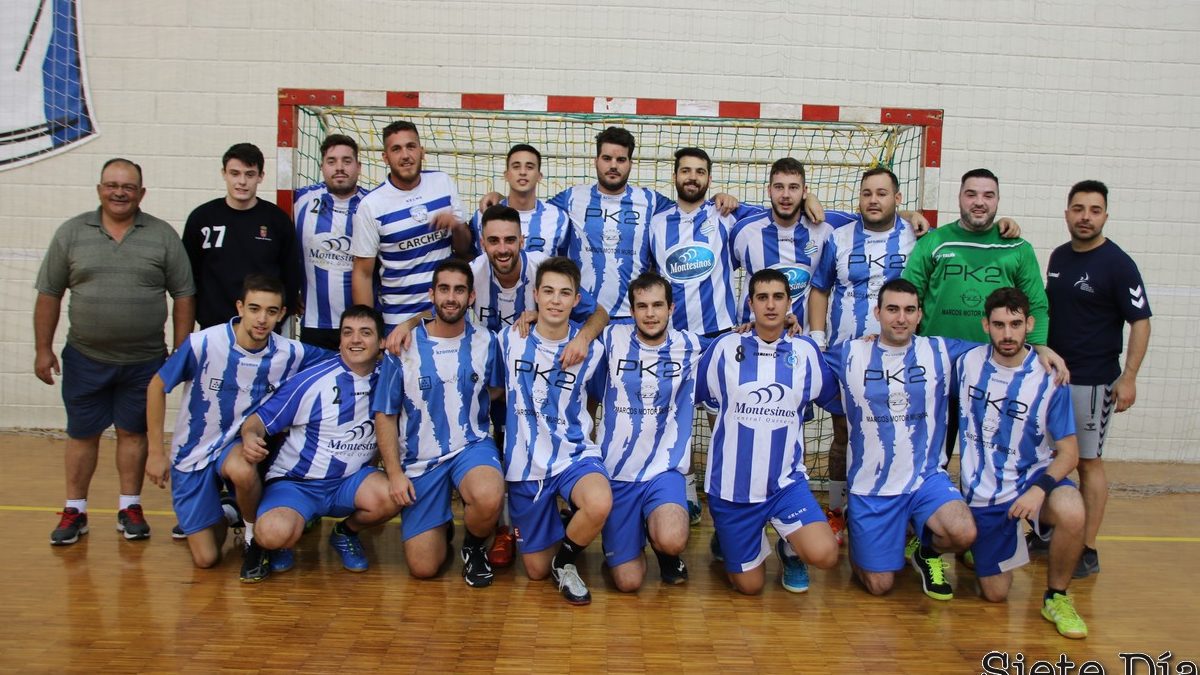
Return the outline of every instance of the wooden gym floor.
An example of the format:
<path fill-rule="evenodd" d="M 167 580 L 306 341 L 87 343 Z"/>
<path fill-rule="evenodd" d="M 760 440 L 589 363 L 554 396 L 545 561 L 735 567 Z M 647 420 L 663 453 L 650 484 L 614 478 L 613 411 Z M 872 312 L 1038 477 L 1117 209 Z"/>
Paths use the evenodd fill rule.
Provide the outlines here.
<path fill-rule="evenodd" d="M 0 626 L 0 672 L 262 671 L 433 672 L 637 672 L 980 673 L 982 656 L 994 650 L 1023 655 L 1026 670 L 1038 659 L 1098 660 L 1111 673 L 1123 672 L 1120 652 L 1142 652 L 1155 659 L 1170 649 L 1178 660 L 1200 661 L 1200 592 L 1193 583 L 1200 543 L 1200 465 L 1110 464 L 1110 479 L 1116 484 L 1100 544 L 1103 573 L 1072 584 L 1071 590 L 1092 634 L 1084 641 L 1062 639 L 1038 613 L 1046 575 L 1044 557 L 1017 572 L 1010 601 L 1002 606 L 982 602 L 972 573 L 958 565 L 953 570 L 956 598 L 947 604 L 925 598 L 911 569 L 901 573 L 897 589 L 884 598 L 872 598 L 852 581 L 845 553 L 834 571 L 813 571 L 811 591 L 793 596 L 778 585 L 778 560 L 767 561 L 770 583 L 761 597 L 743 597 L 732 591 L 707 551 L 711 520 L 694 528 L 686 556 L 692 580 L 678 588 L 661 585 L 651 556 L 648 582 L 638 594 L 620 594 L 603 575 L 598 541 L 586 553 L 580 566 L 595 598 L 589 607 L 569 607 L 549 582 L 529 582 L 518 567 L 499 571 L 493 587 L 476 590 L 464 586 L 457 561 L 438 579 L 420 582 L 407 576 L 396 523 L 363 535 L 373 567 L 363 575 L 345 572 L 326 543 L 331 520 L 301 540 L 295 569 L 254 586 L 238 583 L 239 556 L 229 555 L 215 570 L 194 570 L 185 545 L 169 538 L 174 519 L 168 494 L 148 484 L 143 499 L 154 534 L 149 541 L 127 542 L 115 530 L 116 481 L 111 440 L 104 440 L 100 465 L 90 495 L 91 532 L 73 547 L 48 546 L 63 494 L 62 441 L 38 435 L 0 434 L 0 528 L 10 539 L 0 550 L 0 585 L 8 617 Z"/>

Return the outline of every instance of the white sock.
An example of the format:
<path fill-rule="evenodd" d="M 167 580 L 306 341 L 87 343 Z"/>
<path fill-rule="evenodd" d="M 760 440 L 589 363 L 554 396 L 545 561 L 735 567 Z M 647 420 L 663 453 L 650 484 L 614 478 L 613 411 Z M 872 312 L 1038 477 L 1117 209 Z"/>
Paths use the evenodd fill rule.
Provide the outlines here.
<path fill-rule="evenodd" d="M 685 474 L 685 490 L 686 500 L 690 503 L 699 503 L 696 484 L 697 482 L 695 474 L 691 473 Z"/>
<path fill-rule="evenodd" d="M 128 509 L 131 505 L 140 505 L 140 495 L 123 495 L 119 495 L 119 509 L 122 510 Z"/>
<path fill-rule="evenodd" d="M 253 522 L 244 520 L 245 529 L 244 530 L 244 538 L 246 543 L 249 544 L 252 542 L 254 526 Z"/>
<path fill-rule="evenodd" d="M 828 483 L 828 496 L 829 508 L 832 510 L 844 510 L 846 504 L 847 482 L 845 481 L 830 480 Z"/>
<path fill-rule="evenodd" d="M 65 508 L 75 508 L 81 513 L 87 513 L 87 499 L 66 500 Z"/>
<path fill-rule="evenodd" d="M 500 518 L 497 526 L 511 527 L 511 518 L 509 510 L 509 505 L 507 497 L 502 498 L 502 509 Z"/>
<path fill-rule="evenodd" d="M 798 558 L 798 555 L 788 540 L 784 537 L 782 549 L 784 554 L 785 555 L 790 558 Z"/>

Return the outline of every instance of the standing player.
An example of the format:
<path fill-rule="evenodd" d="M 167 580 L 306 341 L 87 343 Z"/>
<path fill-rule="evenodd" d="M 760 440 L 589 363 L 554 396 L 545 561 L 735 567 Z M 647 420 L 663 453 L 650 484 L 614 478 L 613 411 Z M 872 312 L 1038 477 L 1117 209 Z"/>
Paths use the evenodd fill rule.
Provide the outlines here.
<path fill-rule="evenodd" d="M 241 427 L 241 451 L 248 462 L 255 465 L 269 457 L 267 437 L 287 432 L 268 468 L 255 531 L 255 540 L 265 550 L 290 550 L 304 533 L 306 521 L 323 516 L 344 518 L 333 527 L 329 540 L 347 570 L 360 573 L 368 568 L 368 561 L 357 533 L 385 522 L 398 514 L 399 507 L 390 497 L 386 475 L 368 464 L 376 457 L 377 446 L 370 411 L 372 392 L 377 381 L 383 326 L 382 317 L 371 307 L 359 305 L 346 309 L 340 317 L 340 356 L 306 369 L 288 380 Z"/>
<path fill-rule="evenodd" d="M 591 441 L 592 422 L 584 404 L 585 391 L 596 392 L 602 357 L 599 348 L 593 345 L 581 363 L 565 367 L 560 360 L 563 349 L 580 329 L 568 321 L 571 310 L 579 301 L 579 268 L 572 260 L 558 256 L 542 262 L 535 275 L 537 322 L 524 338 L 512 326 L 501 331 L 499 341 L 506 382 L 507 418 L 504 456 L 511 511 L 526 572 L 535 581 L 552 574 L 567 602 L 578 605 L 590 603 L 591 596 L 575 565 L 578 555 L 600 533 L 612 505 L 612 494 L 599 447 Z M 558 495 L 575 509 L 565 527 L 557 508 Z"/>
<path fill-rule="evenodd" d="M 295 193 L 293 213 L 302 261 L 305 281 L 302 287 L 303 314 L 300 341 L 336 351 L 340 345 L 339 317 L 351 303 L 351 278 L 354 259 L 350 252 L 353 215 L 367 190 L 357 185 L 361 167 L 358 156 L 358 144 L 351 138 L 341 134 L 331 134 L 320 145 L 323 182 L 302 188 Z"/>
<path fill-rule="evenodd" d="M 241 577 L 244 582 L 262 581 L 269 571 L 266 552 L 254 542 L 254 518 L 262 488 L 256 468 L 245 461 L 241 453 L 233 451 L 243 419 L 270 393 L 298 371 L 333 356 L 330 352 L 275 335 L 273 331 L 286 312 L 282 282 L 262 275 L 249 275 L 243 283 L 243 291 L 235 306 L 239 315 L 228 323 L 191 334 L 151 380 L 147 395 L 147 416 L 150 451 L 146 467 L 147 476 L 162 489 L 171 481 L 174 510 L 197 567 L 210 568 L 219 561 L 227 521 L 237 517 L 222 508 L 220 489 L 224 478 L 233 482 L 241 512 L 247 517 L 245 533 L 246 541 Z M 180 384 L 184 385 L 170 453 L 163 444 L 167 392 Z"/>
<path fill-rule="evenodd" d="M 686 502 L 684 473 L 689 470 L 694 409 L 695 366 L 700 354 L 700 340 L 692 334 L 669 328 L 674 309 L 670 283 L 655 273 L 645 272 L 629 284 L 630 303 L 635 323 L 611 325 L 603 334 L 605 384 L 602 397 L 604 414 L 597 437 L 611 481 L 612 511 L 603 528 L 603 549 L 618 590 L 635 592 L 644 581 L 646 566 L 643 551 L 648 537 L 658 560 L 662 580 L 670 585 L 687 581 L 687 569 L 679 556 L 687 545 L 689 520 Z"/>
<path fill-rule="evenodd" d="M 961 484 L 979 530 L 971 552 L 984 597 L 991 602 L 1004 602 L 1012 585 L 1012 570 L 1029 562 L 1018 519 L 1029 519 L 1036 533 L 1052 528 L 1047 569 L 1048 586 L 1043 598 L 1041 616 L 1054 623 L 1059 633 L 1068 638 L 1086 638 L 1087 626 L 1077 613 L 1066 590 L 1083 548 L 1085 515 L 1082 497 L 1067 477 L 1077 464 L 1078 452 L 1070 389 L 1055 382 L 1024 340 L 1036 327 L 1028 298 L 1017 288 L 1002 288 L 991 293 L 984 303 L 984 326 L 991 344 L 976 348 L 959 357 L 956 366 L 960 402 Z"/>
<path fill-rule="evenodd" d="M 1132 259 L 1102 232 L 1107 219 L 1107 187 L 1099 181 L 1089 180 L 1076 183 L 1070 190 L 1065 215 L 1071 240 L 1054 251 L 1049 259 L 1046 289 L 1050 304 L 1049 346 L 1062 355 L 1072 373 L 1071 393 L 1075 414 L 1080 457 L 1078 466 L 1080 485 L 1086 512 L 1085 549 L 1073 576 L 1078 579 L 1100 571 L 1095 541 L 1103 518 L 1109 488 L 1101 458 L 1108 423 L 1113 411 L 1124 412 L 1136 402 L 1136 378 L 1149 343 L 1151 311 L 1141 275 Z M 1125 322 L 1131 327 L 1124 371 L 1119 363 Z"/>
<path fill-rule="evenodd" d="M 752 330 L 746 334 L 726 333 L 710 345 L 697 368 L 697 398 L 717 414 L 706 472 L 708 502 L 730 580 L 739 592 L 758 594 L 764 586 L 764 561 L 770 553 L 764 527 L 769 521 L 781 536 L 779 548 L 784 564 L 784 588 L 797 593 L 808 590 L 806 563 L 828 570 L 837 563 L 838 545 L 820 507 L 808 487 L 802 428 L 803 411 L 810 402 L 826 403 L 835 393 L 835 381 L 811 339 L 786 335 L 786 322 L 792 306 L 790 282 L 781 270 L 763 269 L 753 273 L 747 284 L 753 320 Z M 799 560 L 785 552 L 785 539 L 799 555 Z"/>
<path fill-rule="evenodd" d="M 508 196 L 498 201 L 499 205 L 513 207 L 520 215 L 520 231 L 523 237 L 523 250 L 540 253 L 550 256 L 559 254 L 563 251 L 570 226 L 566 213 L 560 209 L 537 198 L 537 187 L 543 177 L 541 172 L 542 156 L 536 148 L 527 144 L 516 144 L 507 152 L 504 178 L 509 187 Z M 470 224 L 476 255 L 482 254 L 482 216 L 486 208 L 481 208 L 473 217 Z"/>
<path fill-rule="evenodd" d="M 62 395 L 68 419 L 65 458 L 66 503 L 50 539 L 52 546 L 71 545 L 88 532 L 87 494 L 98 460 L 100 435 L 110 424 L 116 427 L 116 460 L 120 491 L 116 526 L 126 539 L 145 539 L 151 535 L 140 501 L 147 453 L 146 416 L 146 385 L 165 358 L 166 295 L 173 297 L 173 346 L 183 345 L 194 323 L 194 288 L 185 252 L 173 226 L 139 209 L 145 194 L 140 166 L 128 160 L 115 157 L 104 163 L 96 189 L 100 207 L 67 220 L 56 231 L 40 266 L 35 285 L 38 292 L 34 310 L 35 375 L 49 386 L 62 371 L 52 347 L 64 293 L 70 288 L 69 325 L 63 357 Z"/>
<path fill-rule="evenodd" d="M 894 586 L 895 573 L 905 565 L 906 526 L 911 524 L 921 544 L 908 558 L 921 579 L 924 593 L 935 600 L 950 600 L 954 592 L 945 577 L 945 563 L 938 553 L 967 551 L 976 534 L 970 511 L 939 462 L 947 426 L 947 404 L 955 356 L 975 344 L 913 335 L 921 317 L 915 286 L 896 277 L 874 291 L 877 298 L 873 319 L 878 340 L 852 339 L 830 346 L 825 356 L 841 385 L 842 401 L 849 424 L 850 469 L 848 473 L 850 510 L 855 516 L 849 521 L 851 563 L 857 577 L 871 594 L 882 595 Z"/>
<path fill-rule="evenodd" d="M 803 213 L 807 192 L 804 166 L 794 158 L 781 158 L 773 163 L 769 172 L 768 187 L 771 209 L 738 221 L 731 234 L 731 251 L 735 266 L 743 267 L 746 274 L 751 275 L 762 269 L 777 269 L 787 278 L 791 303 L 787 316 L 788 324 L 806 326 L 805 314 L 809 284 L 815 267 L 832 229 L 827 223 L 813 223 Z M 749 294 L 746 290 L 741 301 L 742 321 L 752 321 Z"/>
<path fill-rule="evenodd" d="M 446 259 L 434 271 L 430 293 L 435 317 L 413 329 L 412 345 L 398 356 L 388 354 L 372 406 L 383 464 L 387 472 L 391 497 L 401 506 L 405 556 L 412 576 L 428 579 L 436 574 L 446 560 L 452 519 L 451 490 L 456 488 L 464 502 L 465 537 L 461 551 L 464 581 L 473 588 L 491 585 L 494 575 L 486 557 L 485 542 L 495 527 L 505 492 L 497 448 L 488 431 L 489 385 L 499 379 L 495 336 L 465 320 L 474 297 L 471 267 L 459 259 Z"/>
<path fill-rule="evenodd" d="M 297 304 L 302 279 L 295 230 L 286 213 L 274 204 L 257 197 L 257 190 L 262 181 L 265 160 L 260 149 L 251 143 L 238 143 L 228 149 L 222 159 L 222 173 L 227 189 L 227 195 L 201 205 L 192 211 L 185 224 L 182 240 L 189 257 L 197 290 L 196 319 L 202 329 L 227 323 L 236 312 L 235 305 L 240 296 L 244 279 L 248 274 L 261 274 L 283 280 L 286 291 L 285 303 Z"/>
<path fill-rule="evenodd" d="M 387 179 L 362 199 L 354 215 L 351 254 L 355 257 L 352 280 L 353 303 L 376 306 L 381 310 L 389 333 L 401 323 L 430 309 L 429 292 L 433 266 L 453 253 L 466 254 L 471 250 L 471 233 L 465 223 L 456 185 L 451 177 L 441 171 L 422 171 L 424 152 L 415 124 L 407 121 L 395 121 L 386 126 L 381 133 L 384 145 L 383 158 L 389 168 Z M 377 259 L 380 266 L 379 295 L 376 299 L 374 274 Z"/>

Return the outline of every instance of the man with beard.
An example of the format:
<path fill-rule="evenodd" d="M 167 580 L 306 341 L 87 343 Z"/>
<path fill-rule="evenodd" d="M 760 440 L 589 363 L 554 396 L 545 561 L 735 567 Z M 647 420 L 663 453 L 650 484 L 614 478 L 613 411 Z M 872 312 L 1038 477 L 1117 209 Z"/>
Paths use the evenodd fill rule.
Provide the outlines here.
<path fill-rule="evenodd" d="M 605 353 L 602 405 L 604 412 L 597 437 L 611 481 L 614 506 L 601 534 L 606 560 L 618 590 L 629 592 L 639 589 L 647 571 L 643 551 L 648 537 L 659 563 L 661 580 L 672 585 L 687 581 L 687 569 L 680 557 L 689 537 L 684 473 L 690 466 L 695 381 L 694 370 L 701 352 L 701 340 L 693 334 L 669 328 L 673 309 L 671 284 L 654 272 L 645 272 L 629 284 L 634 323 L 609 326 L 601 339 Z"/>
<path fill-rule="evenodd" d="M 302 287 L 303 313 L 300 336 L 301 341 L 332 350 L 338 349 L 340 343 L 339 318 L 344 310 L 351 305 L 353 257 L 349 250 L 352 237 L 352 220 L 359 203 L 368 191 L 357 185 L 361 168 L 357 143 L 347 135 L 331 134 L 320 145 L 323 182 L 298 189 L 294 196 L 293 214 L 301 252 L 305 281 Z"/>
<path fill-rule="evenodd" d="M 435 576 L 451 552 L 452 529 L 451 490 L 457 490 L 463 500 L 465 533 L 461 553 L 464 581 L 471 587 L 488 587 L 494 579 L 486 554 L 486 541 L 495 528 L 505 491 L 497 447 L 489 433 L 489 399 L 499 395 L 499 365 L 496 337 L 465 319 L 474 298 L 472 271 L 467 263 L 454 258 L 442 261 L 433 273 L 430 299 L 434 307 L 434 319 L 419 324 L 412 332 L 412 345 L 398 356 L 388 354 L 373 401 L 379 450 L 388 477 L 390 497 L 400 506 L 405 555 L 412 576 L 423 579 Z"/>
<path fill-rule="evenodd" d="M 519 213 L 521 234 L 524 240 L 523 250 L 541 253 L 548 256 L 556 255 L 562 252 L 570 226 L 566 213 L 560 209 L 537 198 L 537 188 L 542 178 L 542 155 L 536 148 L 527 144 L 516 144 L 509 150 L 506 159 L 504 178 L 509 187 L 508 196 L 499 200 L 497 204 L 511 207 Z M 481 208 L 474 216 L 470 223 L 476 255 L 482 253 L 482 216 L 486 208 Z"/>

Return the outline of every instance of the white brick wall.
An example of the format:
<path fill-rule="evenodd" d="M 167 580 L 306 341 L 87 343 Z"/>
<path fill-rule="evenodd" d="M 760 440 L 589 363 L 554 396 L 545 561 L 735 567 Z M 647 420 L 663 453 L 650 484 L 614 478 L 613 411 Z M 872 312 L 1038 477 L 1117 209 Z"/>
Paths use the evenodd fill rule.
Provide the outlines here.
<path fill-rule="evenodd" d="M 1200 365 L 1190 308 L 1200 296 L 1200 251 L 1191 220 L 1200 210 L 1200 135 L 1195 112 L 1200 106 L 1200 5 L 1185 1 L 1035 0 L 977 3 L 958 0 L 829 0 L 743 3 L 697 0 L 686 4 L 657 0 L 615 5 L 562 0 L 537 2 L 361 1 L 132 1 L 83 4 L 87 64 L 101 137 L 76 151 L 0 175 L 0 232 L 4 234 L 0 343 L 0 426 L 58 426 L 64 423 L 57 389 L 39 384 L 31 374 L 32 344 L 29 330 L 37 256 L 60 221 L 95 205 L 94 182 L 104 158 L 125 155 L 144 165 L 149 192 L 144 208 L 180 226 L 192 206 L 222 194 L 218 157 L 232 142 L 251 141 L 263 147 L 269 162 L 264 194 L 273 195 L 276 93 L 279 87 L 585 95 L 941 108 L 946 111 L 940 209 L 948 221 L 956 211 L 957 175 L 975 166 L 990 166 L 1002 179 L 1002 212 L 1018 218 L 1042 257 L 1067 237 L 1061 215 L 1068 185 L 1084 177 L 1105 180 L 1112 190 L 1108 233 L 1137 259 L 1149 284 L 1156 313 L 1151 352 L 1142 373 L 1137 411 L 1118 418 L 1109 448 L 1112 458 L 1200 459 L 1200 430 L 1195 423 Z"/>

